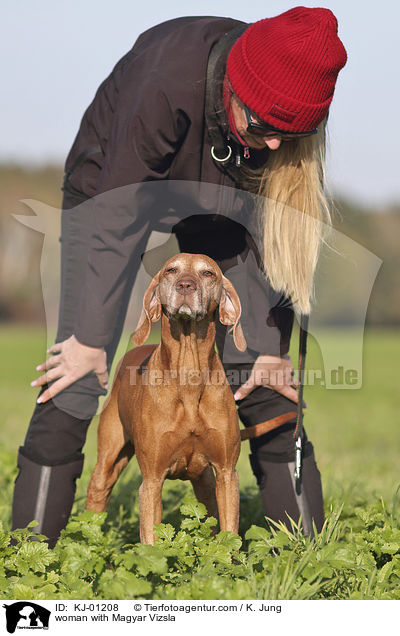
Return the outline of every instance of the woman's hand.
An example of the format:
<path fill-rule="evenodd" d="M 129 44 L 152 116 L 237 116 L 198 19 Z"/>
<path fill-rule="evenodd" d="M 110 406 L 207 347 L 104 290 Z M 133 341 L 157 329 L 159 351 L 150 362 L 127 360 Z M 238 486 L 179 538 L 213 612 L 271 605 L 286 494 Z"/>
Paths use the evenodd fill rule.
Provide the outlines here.
<path fill-rule="evenodd" d="M 53 345 L 47 352 L 53 354 L 47 361 L 36 368 L 37 371 L 46 371 L 46 373 L 31 383 L 31 386 L 41 386 L 57 379 L 37 400 L 38 403 L 44 403 L 70 385 L 90 372 L 94 371 L 101 386 L 106 389 L 108 388 L 108 375 L 106 363 L 106 354 L 104 348 L 96 348 L 85 345 L 81 343 L 73 335 L 65 341 Z"/>
<path fill-rule="evenodd" d="M 289 356 L 282 358 L 276 356 L 264 355 L 259 355 L 254 364 L 249 378 L 236 392 L 234 396 L 235 400 L 241 400 L 249 394 L 258 386 L 264 386 L 275 390 L 294 402 L 298 404 L 298 394 L 295 388 L 299 383 L 293 377 L 294 371 Z"/>

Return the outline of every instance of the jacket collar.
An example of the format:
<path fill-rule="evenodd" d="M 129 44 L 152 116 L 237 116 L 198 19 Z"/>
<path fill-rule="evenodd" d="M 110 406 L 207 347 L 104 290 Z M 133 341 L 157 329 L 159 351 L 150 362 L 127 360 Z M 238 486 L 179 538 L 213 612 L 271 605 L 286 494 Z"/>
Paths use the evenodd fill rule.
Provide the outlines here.
<path fill-rule="evenodd" d="M 228 119 L 223 100 L 223 87 L 226 70 L 227 59 L 232 46 L 250 25 L 246 23 L 241 23 L 231 31 L 225 34 L 212 48 L 209 55 L 206 80 L 205 101 L 205 120 L 209 139 L 211 147 L 213 160 L 220 169 L 230 173 L 234 180 L 238 180 L 238 171 L 243 160 L 247 161 L 250 157 L 249 149 L 238 140 L 230 129 Z M 265 163 L 268 155 L 268 149 L 259 151 L 251 149 L 251 156 L 257 166 Z"/>

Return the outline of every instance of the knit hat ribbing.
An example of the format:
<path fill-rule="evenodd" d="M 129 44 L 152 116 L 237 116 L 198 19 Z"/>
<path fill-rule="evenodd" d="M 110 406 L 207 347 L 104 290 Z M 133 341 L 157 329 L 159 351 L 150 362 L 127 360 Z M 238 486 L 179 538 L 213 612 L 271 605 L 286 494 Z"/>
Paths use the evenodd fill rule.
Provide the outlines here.
<path fill-rule="evenodd" d="M 338 73 L 345 64 L 347 59 L 346 51 L 337 34 L 337 19 L 329 9 L 297 7 L 275 17 L 261 20 L 251 25 L 236 42 L 230 51 L 227 62 L 227 73 L 231 84 L 236 94 L 256 115 L 273 126 L 291 132 L 301 132 L 315 129 L 327 115 L 332 98 Z"/>

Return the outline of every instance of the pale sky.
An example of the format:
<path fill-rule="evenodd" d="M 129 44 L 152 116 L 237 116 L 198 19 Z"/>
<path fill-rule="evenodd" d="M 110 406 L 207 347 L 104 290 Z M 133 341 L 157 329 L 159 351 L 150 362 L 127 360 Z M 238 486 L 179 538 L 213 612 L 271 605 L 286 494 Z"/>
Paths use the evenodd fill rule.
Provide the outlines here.
<path fill-rule="evenodd" d="M 91 101 L 98 86 L 142 31 L 164 20 L 185 15 L 215 15 L 232 17 L 250 22 L 276 15 L 300 3 L 281 0 L 254 0 L 250 3 L 236 0 L 191 0 L 170 2 L 129 0 L 70 0 L 64 2 L 50 0 L 2 0 L 0 15 L 0 47 L 3 94 L 1 101 L 0 162 L 44 163 L 51 161 L 63 162 L 73 141 L 84 111 Z M 377 207 L 400 202 L 399 160 L 400 100 L 399 77 L 400 3 L 396 0 L 371 1 L 353 0 L 326 0 L 321 2 L 304 2 L 306 6 L 324 6 L 331 9 L 339 19 L 339 34 L 348 52 L 348 63 L 340 73 L 329 120 L 330 141 L 328 171 L 328 178 L 334 191 L 366 205 Z"/>

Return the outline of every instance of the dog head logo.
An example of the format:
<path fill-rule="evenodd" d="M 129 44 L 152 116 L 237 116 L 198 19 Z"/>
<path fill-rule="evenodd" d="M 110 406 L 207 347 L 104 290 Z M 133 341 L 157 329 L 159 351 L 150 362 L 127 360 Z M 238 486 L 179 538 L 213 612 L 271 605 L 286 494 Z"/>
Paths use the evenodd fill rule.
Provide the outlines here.
<path fill-rule="evenodd" d="M 321 377 L 326 389 L 357 389 L 362 387 L 363 363 L 363 349 L 366 315 L 373 286 L 382 262 L 376 255 L 337 230 L 324 229 L 321 223 L 321 233 L 329 232 L 329 241 L 321 255 L 315 283 L 315 302 L 310 318 L 309 332 L 318 342 L 323 362 Z M 186 181 L 179 182 L 168 180 L 136 184 L 114 189 L 81 204 L 80 214 L 90 221 L 94 199 L 102 211 L 119 207 L 137 212 L 144 200 L 162 202 L 162 207 L 172 212 L 161 224 L 163 232 L 175 236 L 175 227 L 178 221 L 191 230 L 190 215 L 181 217 L 179 211 L 187 206 L 187 201 L 198 201 L 195 207 L 214 214 L 214 208 L 225 209 L 222 203 L 231 201 L 233 189 L 212 184 Z M 270 308 L 278 307 L 280 316 L 287 310 L 281 306 L 282 291 L 271 290 L 267 295 L 262 292 L 265 284 L 265 273 L 260 269 L 255 250 L 246 248 L 240 258 L 228 258 L 229 268 L 224 269 L 241 300 L 240 323 L 248 340 L 248 351 L 260 351 L 265 342 L 265 324 L 273 330 L 277 329 L 275 317 L 266 322 Z M 16 220 L 44 235 L 40 267 L 43 297 L 49 336 L 48 346 L 53 344 L 50 335 L 53 331 L 51 327 L 58 314 L 59 231 L 61 211 L 41 202 L 26 198 L 24 202 L 36 215 L 15 215 Z M 149 300 L 149 313 L 142 315 L 137 331 L 137 343 L 145 340 L 148 327 L 158 319 L 159 304 L 157 290 L 152 295 L 151 288 L 147 296 Z M 142 266 L 154 278 L 164 262 L 166 253 L 171 254 L 176 248 L 171 245 L 164 251 L 164 241 L 162 247 L 147 249 Z M 329 331 L 333 325 L 352 325 L 351 346 L 345 348 L 333 346 Z M 229 293 L 222 298 L 222 320 L 234 318 L 232 333 L 240 344 L 242 340 L 236 322 L 234 303 Z M 24 272 L 17 269 L 18 261 L 10 257 L 4 260 L 1 284 L 14 278 L 16 286 Z M 250 238 L 248 246 L 258 243 L 254 215 L 245 213 L 240 222 Z M 234 344 L 223 348 L 223 359 L 226 364 L 238 360 Z M 184 302 L 180 312 L 182 318 L 191 317 L 198 312 L 191 302 Z M 190 292 L 194 287 L 183 282 L 180 298 L 192 301 L 196 298 Z M 153 204 L 148 208 L 155 211 L 154 225 L 159 227 L 159 205 Z M 245 202 L 245 209 L 252 210 L 255 202 L 254 195 L 249 195 L 250 199 Z M 133 258 L 131 271 L 125 273 L 134 279 L 137 264 Z M 252 353 L 244 353 L 240 360 L 253 363 Z M 304 212 L 290 207 L 290 218 Z M 226 205 L 227 212 L 219 212 L 217 217 L 230 214 L 230 205 Z M 319 382 L 318 376 L 309 375 L 309 382 Z M 146 222 L 151 226 L 154 220 L 149 216 Z M 259 201 L 264 210 L 265 200 L 261 197 Z M 222 230 L 220 236 L 223 243 L 225 235 Z M 20 263 L 26 263 L 26 258 L 19 258 Z M 351 373 L 347 382 L 347 369 Z M 240 199 L 246 194 L 241 190 Z M 181 229 L 184 236 L 187 229 Z"/>
<path fill-rule="evenodd" d="M 51 612 L 45 608 L 35 603 L 31 602 L 22 601 L 20 602 L 16 602 L 9 605 L 3 605 L 6 611 L 6 625 L 8 633 L 13 634 L 16 629 L 48 629 L 49 619 Z"/>

